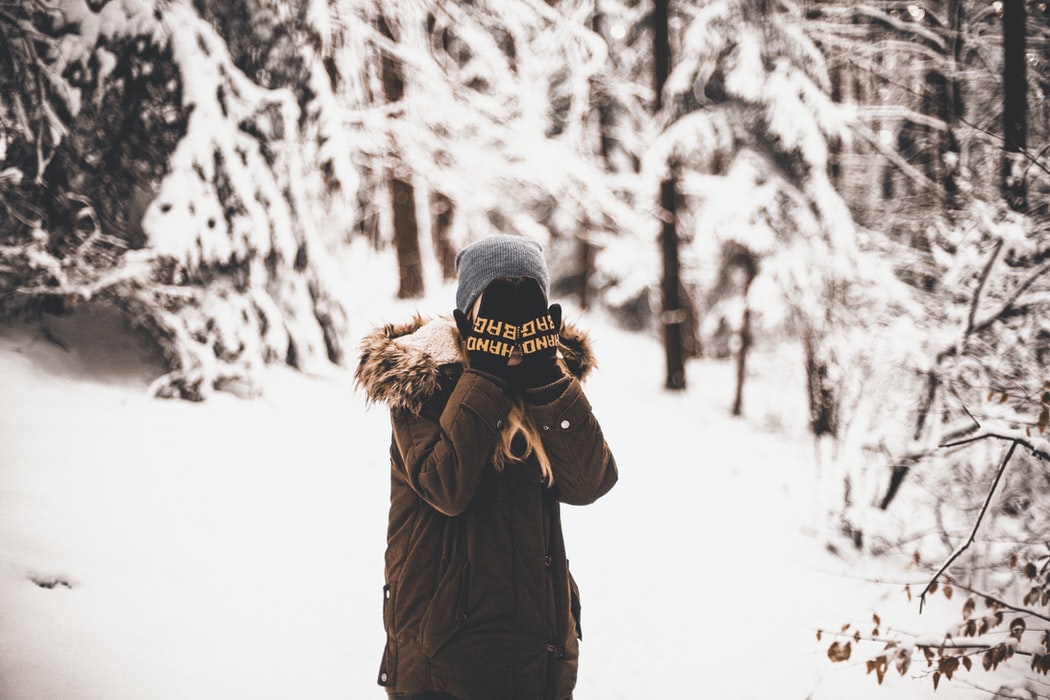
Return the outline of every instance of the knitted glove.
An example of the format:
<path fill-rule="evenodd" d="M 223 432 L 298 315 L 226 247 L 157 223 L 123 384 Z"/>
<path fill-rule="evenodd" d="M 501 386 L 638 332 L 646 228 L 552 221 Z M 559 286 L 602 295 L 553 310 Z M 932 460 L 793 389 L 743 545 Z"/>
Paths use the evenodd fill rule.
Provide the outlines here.
<path fill-rule="evenodd" d="M 520 331 L 519 341 L 523 357 L 522 366 L 523 383 L 527 387 L 538 387 L 550 384 L 561 378 L 564 374 L 557 362 L 557 353 L 562 312 L 559 304 L 547 306 L 545 297 L 538 283 L 534 279 L 526 278 L 517 288 L 515 311 Z"/>
<path fill-rule="evenodd" d="M 465 342 L 468 367 L 503 378 L 506 374 L 508 360 L 518 339 L 518 327 L 514 319 L 514 289 L 507 280 L 498 279 L 490 283 L 483 293 L 477 315 L 473 322 L 458 308 L 453 314 L 461 336 Z"/>

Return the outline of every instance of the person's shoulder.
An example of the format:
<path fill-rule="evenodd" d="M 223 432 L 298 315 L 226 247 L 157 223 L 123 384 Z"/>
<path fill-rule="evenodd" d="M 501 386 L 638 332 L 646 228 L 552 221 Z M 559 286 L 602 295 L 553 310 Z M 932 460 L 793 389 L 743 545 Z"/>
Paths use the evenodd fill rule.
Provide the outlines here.
<path fill-rule="evenodd" d="M 462 370 L 457 327 L 450 317 L 425 318 L 418 316 L 407 323 L 384 325 L 373 330 L 362 339 L 359 359 L 355 373 L 356 385 L 364 391 L 370 402 L 385 403 L 392 409 L 418 413 L 448 385 L 450 378 L 456 377 Z"/>

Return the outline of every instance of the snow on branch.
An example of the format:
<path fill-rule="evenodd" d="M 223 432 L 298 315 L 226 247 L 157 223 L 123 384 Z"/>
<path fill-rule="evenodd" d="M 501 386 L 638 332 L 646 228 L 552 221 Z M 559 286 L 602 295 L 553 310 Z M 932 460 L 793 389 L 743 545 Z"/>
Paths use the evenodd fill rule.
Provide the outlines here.
<path fill-rule="evenodd" d="M 387 106 L 368 104 L 346 114 L 374 135 L 371 146 L 380 167 L 420 181 L 452 202 L 459 222 L 499 220 L 516 229 L 544 237 L 547 222 L 531 212 L 558 209 L 567 219 L 586 220 L 597 226 L 639 228 L 646 225 L 646 217 L 624 200 L 623 187 L 601 169 L 587 130 L 587 115 L 593 108 L 592 83 L 606 68 L 606 45 L 583 21 L 589 5 L 554 9 L 541 2 L 491 3 L 465 4 L 448 3 L 364 3 L 344 19 L 350 29 L 380 54 L 398 62 L 406 84 L 402 98 Z M 391 37 L 377 29 L 380 16 L 389 27 Z"/>
<path fill-rule="evenodd" d="M 302 369 L 341 359 L 347 319 L 336 294 L 332 262 L 318 225 L 329 204 L 346 207 L 357 187 L 353 147 L 347 149 L 334 92 L 315 41 L 267 45 L 264 61 L 310 82 L 310 92 L 262 85 L 240 69 L 229 39 L 190 2 L 60 0 L 20 25 L 25 37 L 47 36 L 54 46 L 46 55 L 18 54 L 18 65 L 28 73 L 54 82 L 46 105 L 31 104 L 42 113 L 56 115 L 66 132 L 55 129 L 56 158 L 37 158 L 48 165 L 49 187 L 28 188 L 19 178 L 0 177 L 0 204 L 11 210 L 10 186 L 27 202 L 15 226 L 0 229 L 0 274 L 15 290 L 0 300 L 0 308 L 32 310 L 54 298 L 65 311 L 93 299 L 117 306 L 151 333 L 166 355 L 171 372 L 154 384 L 156 394 L 200 399 L 225 382 L 248 379 L 263 362 L 283 362 Z M 306 8 L 316 26 L 300 30 L 306 33 L 327 31 L 319 3 Z M 25 130 L 15 136 L 41 144 L 31 131 Z M 107 118 L 118 110 L 124 121 Z M 343 199 L 330 198 L 339 189 Z"/>
<path fill-rule="evenodd" d="M 170 158 L 170 169 L 142 225 L 158 255 L 173 257 L 191 272 L 204 264 L 223 264 L 247 258 L 250 252 L 264 257 L 273 252 L 282 260 L 294 259 L 297 243 L 291 229 L 291 213 L 262 150 L 264 142 L 244 128 L 246 121 L 263 130 L 260 136 L 274 138 L 293 133 L 298 111 L 288 90 L 267 90 L 254 84 L 234 65 L 225 44 L 212 27 L 187 6 L 173 5 L 166 16 L 174 60 L 183 77 L 183 105 L 190 113 L 186 134 Z M 229 191 L 219 192 L 222 177 Z"/>
<path fill-rule="evenodd" d="M 1009 423 L 1002 421 L 986 421 L 975 434 L 943 444 L 942 447 L 949 448 L 971 444 L 980 440 L 995 439 L 1009 442 L 1013 445 L 1023 447 L 1034 456 L 1050 464 L 1050 440 L 1038 434 L 1032 435 L 1032 426 L 1018 427 L 1013 423 Z M 1045 423 L 1041 428 L 1040 432 L 1046 429 Z"/>
<path fill-rule="evenodd" d="M 301 153 L 305 145 L 300 131 L 301 111 L 292 92 L 285 88 L 268 89 L 255 83 L 237 68 L 225 42 L 210 25 L 187 5 L 172 5 L 166 14 L 174 61 L 183 76 L 183 106 L 190 112 L 186 133 L 169 160 L 170 169 L 142 223 L 151 246 L 162 259 L 175 262 L 172 279 L 204 284 L 209 293 L 190 306 L 161 304 L 181 318 L 187 329 L 175 332 L 175 320 L 161 313 L 155 327 L 171 332 L 181 348 L 173 377 L 194 387 L 225 382 L 239 365 L 250 369 L 259 362 L 283 361 L 300 368 L 310 368 L 320 362 L 341 361 L 345 316 L 333 292 L 332 273 L 315 222 L 318 214 L 303 183 L 311 172 Z M 355 184 L 344 161 L 334 168 L 344 186 Z M 333 106 L 330 99 L 312 116 L 330 119 Z M 323 139 L 331 135 L 331 121 L 317 132 Z M 195 356 L 184 348 L 191 338 L 200 352 Z M 209 362 L 201 348 L 213 348 L 216 362 Z M 324 88 L 315 76 L 314 88 Z"/>
<path fill-rule="evenodd" d="M 945 40 L 940 34 L 927 28 L 920 23 L 904 21 L 881 9 L 873 6 L 861 3 L 855 6 L 854 10 L 856 14 L 882 22 L 904 33 L 910 33 L 940 48 L 945 51 Z"/>

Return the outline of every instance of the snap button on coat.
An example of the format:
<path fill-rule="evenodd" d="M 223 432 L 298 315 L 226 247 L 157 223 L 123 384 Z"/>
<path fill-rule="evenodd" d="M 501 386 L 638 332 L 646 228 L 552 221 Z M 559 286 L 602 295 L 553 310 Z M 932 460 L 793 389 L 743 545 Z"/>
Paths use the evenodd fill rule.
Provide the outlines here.
<path fill-rule="evenodd" d="M 565 419 L 561 421 L 560 425 L 561 429 L 566 430 L 570 427 L 571 424 L 569 420 Z"/>

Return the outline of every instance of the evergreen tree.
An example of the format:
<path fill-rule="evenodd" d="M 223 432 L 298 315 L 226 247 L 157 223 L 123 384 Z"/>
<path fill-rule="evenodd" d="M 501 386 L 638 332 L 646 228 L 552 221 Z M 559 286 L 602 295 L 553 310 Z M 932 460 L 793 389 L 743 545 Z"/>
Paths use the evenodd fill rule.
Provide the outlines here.
<path fill-rule="evenodd" d="M 316 229 L 317 202 L 307 196 L 313 170 L 302 156 L 321 146 L 308 110 L 318 95 L 290 88 L 315 70 L 310 52 L 301 53 L 281 27 L 295 24 L 289 5 L 247 6 L 250 27 L 235 30 L 246 41 L 237 57 L 217 29 L 237 15 L 203 16 L 187 3 L 117 2 L 89 4 L 81 0 L 66 0 L 56 5 L 25 1 L 3 17 L 13 74 L 36 82 L 35 102 L 5 110 L 6 165 L 23 180 L 36 169 L 33 184 L 19 193 L 32 215 L 9 219 L 3 230 L 4 312 L 68 311 L 85 302 L 113 303 L 153 334 L 172 370 L 154 384 L 157 394 L 199 398 L 228 381 L 247 379 L 260 362 L 283 361 L 300 368 L 342 359 L 345 315 L 333 294 L 325 247 Z M 31 120 L 51 127 L 43 139 Z M 254 41 L 270 30 L 273 42 Z M 9 113 L 27 117 L 12 122 Z"/>
<path fill-rule="evenodd" d="M 716 1 L 682 13 L 684 28 L 677 40 L 679 58 L 664 89 L 663 131 L 648 161 L 655 172 L 670 163 L 682 164 L 681 188 L 686 204 L 685 222 L 691 230 L 683 257 L 684 266 L 710 285 L 718 273 L 703 261 L 718 260 L 728 244 L 748 253 L 757 272 L 742 306 L 736 306 L 731 324 L 746 335 L 742 325 L 744 310 L 754 305 L 753 294 L 767 288 L 777 290 L 758 310 L 769 320 L 780 314 L 801 341 L 805 351 L 813 434 L 835 438 L 839 433 L 843 368 L 855 365 L 852 346 L 844 339 L 881 322 L 873 284 L 884 275 L 873 252 L 858 247 L 850 213 L 829 178 L 829 146 L 844 135 L 844 119 L 829 97 L 830 86 L 822 55 L 806 36 L 798 8 L 786 2 Z"/>

